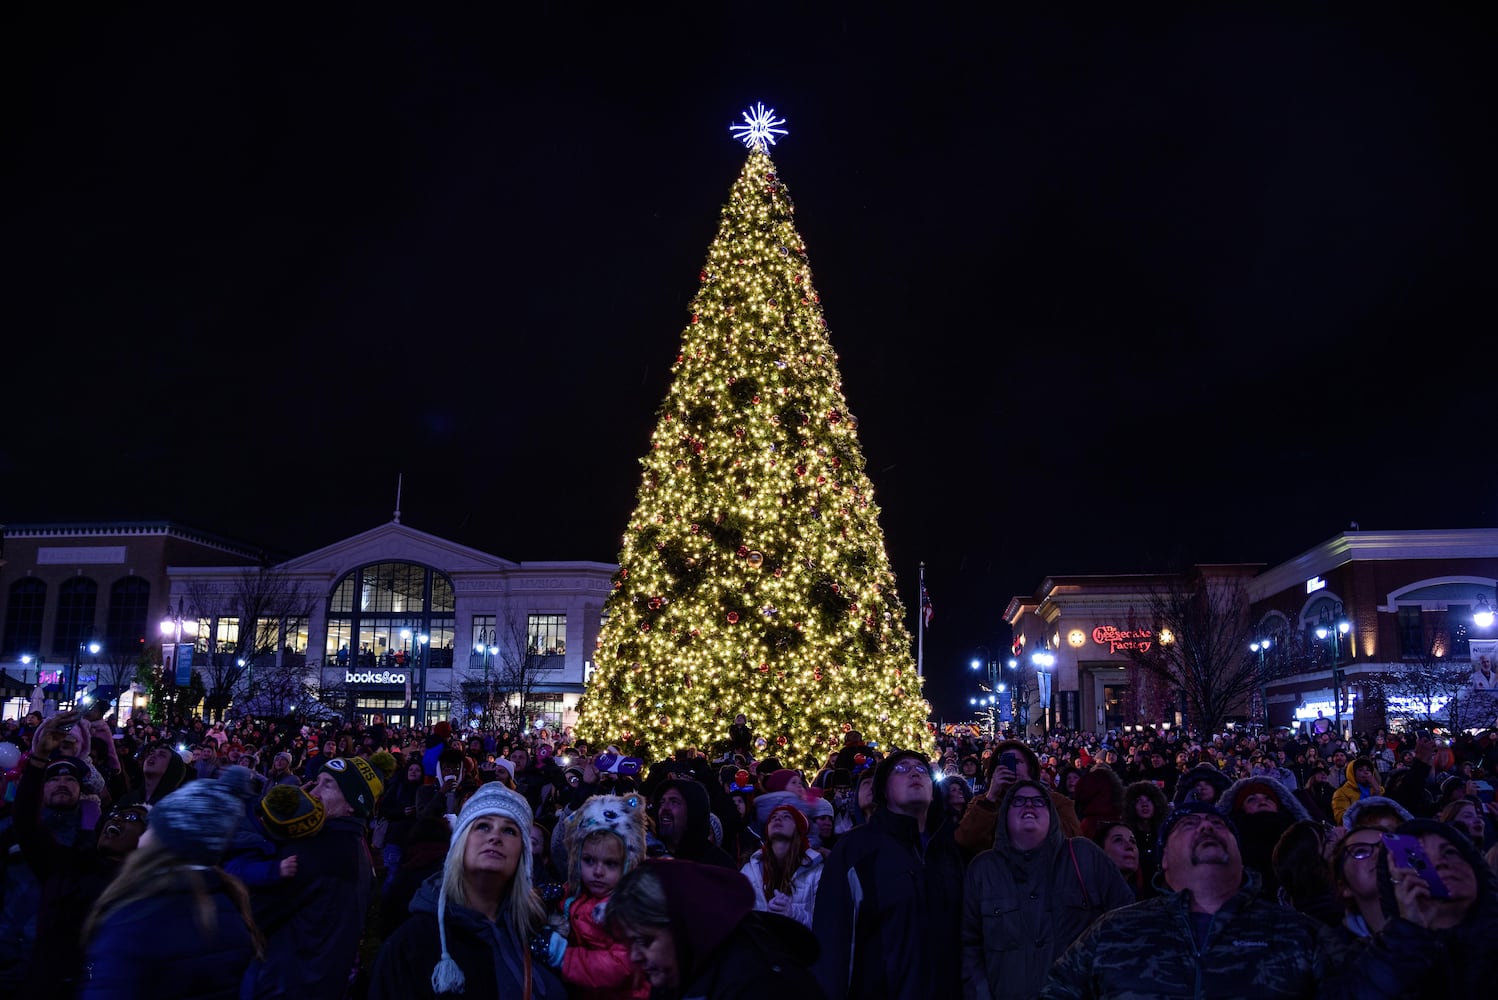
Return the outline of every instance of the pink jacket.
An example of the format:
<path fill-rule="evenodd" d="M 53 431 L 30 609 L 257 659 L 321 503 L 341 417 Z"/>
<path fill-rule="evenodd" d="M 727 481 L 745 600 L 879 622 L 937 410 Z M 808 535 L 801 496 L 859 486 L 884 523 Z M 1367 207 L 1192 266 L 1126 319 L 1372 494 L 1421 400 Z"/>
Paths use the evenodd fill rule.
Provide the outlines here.
<path fill-rule="evenodd" d="M 603 925 L 603 912 L 607 902 L 583 893 L 572 901 L 568 910 L 570 935 L 559 972 L 573 1000 L 645 1000 L 650 994 L 650 985 L 631 963 L 627 945 L 609 936 Z"/>

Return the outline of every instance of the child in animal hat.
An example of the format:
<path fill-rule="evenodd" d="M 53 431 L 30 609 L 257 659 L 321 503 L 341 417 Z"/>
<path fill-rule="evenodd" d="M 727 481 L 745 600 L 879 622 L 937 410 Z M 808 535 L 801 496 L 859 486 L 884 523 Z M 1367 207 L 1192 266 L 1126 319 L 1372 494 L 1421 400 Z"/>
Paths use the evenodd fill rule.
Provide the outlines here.
<path fill-rule="evenodd" d="M 569 896 L 563 901 L 563 928 L 542 934 L 534 944 L 536 955 L 558 970 L 573 1000 L 643 1000 L 650 995 L 651 985 L 631 962 L 628 945 L 610 934 L 604 925 L 607 903 L 620 879 L 645 857 L 645 803 L 640 796 L 597 795 L 589 798 L 567 820 L 565 840 Z"/>

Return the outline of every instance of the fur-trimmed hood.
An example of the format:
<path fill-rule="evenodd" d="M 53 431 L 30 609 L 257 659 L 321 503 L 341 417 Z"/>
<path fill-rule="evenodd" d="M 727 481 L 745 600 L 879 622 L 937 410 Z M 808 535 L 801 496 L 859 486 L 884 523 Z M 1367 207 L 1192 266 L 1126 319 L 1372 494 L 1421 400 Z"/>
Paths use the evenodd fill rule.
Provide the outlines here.
<path fill-rule="evenodd" d="M 1305 807 L 1284 784 L 1277 779 L 1264 774 L 1245 777 L 1233 782 L 1219 797 L 1218 804 L 1219 811 L 1236 819 L 1241 812 L 1239 799 L 1256 790 L 1251 786 L 1260 786 L 1261 790 L 1271 795 L 1279 803 L 1279 811 L 1292 817 L 1294 822 L 1311 818 Z"/>
<path fill-rule="evenodd" d="M 1177 781 L 1171 805 L 1178 806 L 1187 802 L 1198 801 L 1196 794 L 1196 785 L 1203 780 L 1216 787 L 1219 802 L 1224 792 L 1233 784 L 1233 779 L 1213 765 L 1206 763 L 1200 763 L 1181 774 Z"/>

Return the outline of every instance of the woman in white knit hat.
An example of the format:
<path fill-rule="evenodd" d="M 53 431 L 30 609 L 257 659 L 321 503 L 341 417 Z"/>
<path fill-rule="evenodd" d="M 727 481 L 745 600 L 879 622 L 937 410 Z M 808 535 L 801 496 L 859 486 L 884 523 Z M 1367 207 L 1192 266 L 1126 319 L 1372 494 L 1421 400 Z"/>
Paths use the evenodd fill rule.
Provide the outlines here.
<path fill-rule="evenodd" d="M 492 780 L 471 795 L 456 818 L 444 869 L 427 880 L 412 899 L 409 916 L 382 945 L 371 976 L 368 999 L 432 997 L 460 993 L 469 997 L 506 997 L 565 1000 L 565 989 L 552 971 L 531 956 L 530 939 L 545 924 L 545 909 L 531 883 L 531 809 L 523 796 Z"/>

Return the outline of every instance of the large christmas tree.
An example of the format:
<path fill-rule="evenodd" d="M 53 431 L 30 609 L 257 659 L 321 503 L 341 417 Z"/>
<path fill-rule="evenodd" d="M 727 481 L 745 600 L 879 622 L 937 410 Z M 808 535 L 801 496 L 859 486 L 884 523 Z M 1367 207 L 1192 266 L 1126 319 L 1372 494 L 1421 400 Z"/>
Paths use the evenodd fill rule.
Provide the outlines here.
<path fill-rule="evenodd" d="M 776 755 L 789 765 L 818 767 L 852 728 L 884 750 L 897 746 L 931 750 L 928 714 L 863 457 L 801 238 L 793 225 L 793 204 L 768 155 L 762 131 L 755 135 L 712 242 L 643 469 L 636 509 L 629 520 L 592 677 L 580 707 L 579 736 L 655 761 L 683 746 L 711 748 L 725 740 L 735 715 L 742 711 L 767 745 L 758 756 Z"/>

